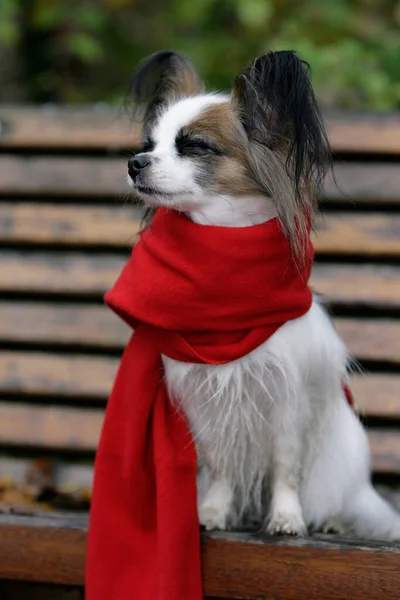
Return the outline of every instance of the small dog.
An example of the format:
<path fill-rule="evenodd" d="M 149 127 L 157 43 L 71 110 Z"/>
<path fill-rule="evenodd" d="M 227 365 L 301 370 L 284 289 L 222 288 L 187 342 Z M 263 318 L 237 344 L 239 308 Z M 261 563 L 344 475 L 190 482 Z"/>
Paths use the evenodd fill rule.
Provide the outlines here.
<path fill-rule="evenodd" d="M 284 324 L 267 342 L 239 360 L 221 366 L 181 363 L 163 356 L 169 396 L 179 402 L 188 418 L 199 458 L 198 507 L 200 521 L 207 529 L 237 527 L 252 522 L 261 523 L 267 533 L 301 535 L 317 530 L 344 532 L 363 538 L 400 540 L 400 516 L 379 496 L 370 483 L 370 463 L 367 436 L 346 399 L 343 388 L 351 358 L 321 303 L 315 298 L 307 314 Z M 255 60 L 235 81 L 231 94 L 206 93 L 190 62 L 175 52 L 159 52 L 143 61 L 133 79 L 132 96 L 143 119 L 143 149 L 128 162 L 128 180 L 138 198 L 151 210 L 161 206 L 182 211 L 197 224 L 247 228 L 278 216 L 290 244 L 294 260 L 302 261 L 304 235 L 316 211 L 315 192 L 324 178 L 330 159 L 329 146 L 309 79 L 309 67 L 292 51 L 272 52 Z"/>

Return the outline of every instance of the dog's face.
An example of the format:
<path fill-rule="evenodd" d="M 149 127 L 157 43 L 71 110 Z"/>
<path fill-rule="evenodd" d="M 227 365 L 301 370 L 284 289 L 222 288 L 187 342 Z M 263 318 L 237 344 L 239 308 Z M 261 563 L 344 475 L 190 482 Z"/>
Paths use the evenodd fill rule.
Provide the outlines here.
<path fill-rule="evenodd" d="M 304 63 L 292 52 L 271 53 L 254 61 L 246 70 L 237 77 L 230 95 L 206 93 L 191 64 L 177 53 L 161 52 L 150 57 L 140 65 L 133 79 L 132 94 L 143 119 L 143 148 L 128 162 L 128 179 L 135 192 L 144 203 L 153 207 L 164 206 L 189 212 L 218 204 L 222 200 L 233 206 L 250 198 L 258 198 L 261 211 L 263 202 L 273 202 L 289 237 L 293 236 L 312 211 L 313 188 L 322 173 L 328 152 L 328 146 Z"/>

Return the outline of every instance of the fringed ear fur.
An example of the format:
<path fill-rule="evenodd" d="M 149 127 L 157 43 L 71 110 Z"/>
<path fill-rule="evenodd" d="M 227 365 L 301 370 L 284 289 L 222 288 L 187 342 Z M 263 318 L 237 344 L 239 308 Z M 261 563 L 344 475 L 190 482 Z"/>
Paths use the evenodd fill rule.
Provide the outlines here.
<path fill-rule="evenodd" d="M 184 56 L 172 51 L 162 51 L 151 55 L 142 61 L 137 68 L 133 76 L 130 87 L 129 96 L 134 105 L 135 118 L 143 120 L 145 133 L 164 105 L 182 98 L 198 94 L 203 91 L 203 84 L 197 75 L 191 63 Z"/>
<path fill-rule="evenodd" d="M 293 246 L 298 245 L 299 234 L 306 232 L 316 207 L 316 194 L 330 165 L 331 158 L 329 143 L 315 98 L 310 79 L 310 67 L 292 51 L 281 51 L 269 53 L 257 59 L 246 68 L 244 72 L 238 75 L 233 86 L 232 101 L 247 135 L 253 160 L 253 175 L 263 188 L 272 192 L 284 228 Z M 285 169 L 276 169 L 279 163 Z M 286 176 L 286 186 L 283 180 Z"/>

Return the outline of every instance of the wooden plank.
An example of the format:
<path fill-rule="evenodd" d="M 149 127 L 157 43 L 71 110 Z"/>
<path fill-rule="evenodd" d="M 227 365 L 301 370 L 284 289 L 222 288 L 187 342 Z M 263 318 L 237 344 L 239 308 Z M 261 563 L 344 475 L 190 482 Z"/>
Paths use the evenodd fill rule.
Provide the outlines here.
<path fill-rule="evenodd" d="M 338 153 L 366 153 L 387 154 L 400 155 L 400 117 L 398 113 L 357 113 L 353 111 L 343 112 L 334 112 L 328 111 L 324 113 L 324 117 L 330 142 L 334 151 Z"/>
<path fill-rule="evenodd" d="M 364 360 L 371 360 L 396 363 L 400 361 L 400 321 L 395 319 L 374 319 L 336 318 L 334 321 L 336 327 L 352 354 L 359 359 Z"/>
<path fill-rule="evenodd" d="M 354 375 L 351 379 L 351 386 L 355 398 L 357 409 L 362 415 L 373 417 L 378 417 L 400 420 L 400 376 L 393 374 L 373 374 L 366 374 Z"/>
<path fill-rule="evenodd" d="M 106 400 L 111 390 L 119 360 L 81 356 L 58 356 L 44 353 L 0 352 L 0 390 L 4 396 L 11 393 L 74 397 L 97 398 Z M 62 429 L 63 412 L 47 412 L 47 408 L 33 407 L 31 413 L 29 407 L 16 405 L 15 411 L 22 411 L 17 418 L 10 403 L 5 403 L 0 413 L 2 422 L 0 427 L 5 443 L 28 444 L 50 445 L 57 440 L 57 436 L 47 442 L 43 432 L 52 429 L 56 420 Z M 352 387 L 359 411 L 367 415 L 400 418 L 400 377 L 395 375 L 353 376 Z M 370 433 L 374 467 L 378 471 L 400 473 L 400 432 L 396 431 L 381 432 L 372 429 Z M 95 449 L 101 423 L 101 411 L 81 413 L 78 408 L 66 413 L 66 423 L 70 423 L 70 431 L 80 431 L 83 435 L 81 444 L 84 449 L 91 450 Z M 32 441 L 24 429 L 32 427 Z M 86 430 L 89 441 L 85 442 Z"/>
<path fill-rule="evenodd" d="M 75 585 L 83 585 L 87 522 L 87 518 L 68 517 L 63 520 L 27 517 L 21 517 L 0 515 L 1 542 L 0 547 L 0 579 L 19 580 L 37 582 L 48 582 L 56 584 Z M 19 551 L 16 546 L 16 536 L 20 536 Z"/>
<path fill-rule="evenodd" d="M 336 183 L 333 179 L 332 175 L 328 175 L 325 184 L 324 192 L 321 199 L 328 202 L 332 201 L 344 203 L 349 206 L 359 203 L 377 203 L 381 202 L 397 204 L 400 200 L 400 172 L 399 165 L 395 163 L 372 163 L 353 162 L 349 163 L 335 163 L 334 168 Z"/>
<path fill-rule="evenodd" d="M 121 111 L 95 106 L 79 109 L 54 106 L 36 107 L 16 107 L 1 106 L 0 111 L 0 146 L 8 148 L 78 150 L 86 149 L 97 150 L 129 150 L 136 149 L 139 143 L 140 133 L 139 128 L 130 121 L 128 114 Z"/>
<path fill-rule="evenodd" d="M 16 342 L 23 342 L 45 343 L 61 346 L 67 344 L 86 347 L 94 345 L 98 347 L 121 349 L 125 346 L 132 332 L 127 325 L 105 306 L 22 302 L 0 302 L 0 340 Z"/>
<path fill-rule="evenodd" d="M 2 251 L 0 258 L 0 291 L 41 294 L 45 293 L 81 296 L 93 296 L 100 299 L 106 290 L 112 286 L 129 255 L 128 249 L 125 258 L 103 254 L 88 256 L 73 252 L 54 252 L 50 254 L 32 250 L 26 251 Z M 338 265 L 317 263 L 314 267 L 311 282 L 313 289 L 322 295 L 333 304 L 340 305 L 371 306 L 375 308 L 391 309 L 400 307 L 400 267 L 395 265 L 353 264 Z"/>
<path fill-rule="evenodd" d="M 397 600 L 400 581 L 399 570 L 400 550 L 396 545 L 341 540 L 333 536 L 317 536 L 307 539 L 272 538 L 242 533 L 216 533 L 202 534 L 202 555 L 204 595 L 227 599 L 270 600 L 275 597 L 284 600 L 299 600 L 303 598 L 314 600 L 382 599 Z M 80 586 L 84 583 L 87 519 L 79 516 L 49 517 L 0 516 L 0 579 Z"/>
<path fill-rule="evenodd" d="M 371 451 L 372 463 L 374 473 L 392 474 L 399 475 L 400 473 L 400 430 L 370 429 L 368 433 Z"/>
<path fill-rule="evenodd" d="M 129 115 L 120 110 L 99 106 L 72 108 L 55 106 L 35 107 L 25 107 L 1 106 L 0 111 L 0 145 L 7 148 L 42 149 L 87 149 L 100 150 L 105 148 L 125 150 L 138 147 L 139 131 L 136 125 L 130 122 Z M 368 113 L 325 111 L 324 117 L 331 145 L 336 152 L 345 153 L 377 153 L 400 154 L 400 119 L 398 113 Z"/>
<path fill-rule="evenodd" d="M 5 394 L 23 394 L 73 396 L 92 398 L 108 398 L 118 365 L 118 359 L 74 354 L 57 356 L 51 353 L 39 352 L 13 352 L 1 351 L 0 356 L 0 390 Z M 396 418 L 400 418 L 400 376 L 395 374 L 367 374 L 352 376 L 352 386 L 359 410 L 364 414 Z"/>
<path fill-rule="evenodd" d="M 102 254 L 89 256 L 75 252 L 56 252 L 50 253 L 27 250 L 25 251 L 2 251 L 0 257 L 0 291 L 27 293 L 73 294 L 79 296 L 94 296 L 100 299 L 107 289 L 111 287 L 129 256 L 128 249 L 124 258 Z"/>
<path fill-rule="evenodd" d="M 333 305 L 344 306 L 361 306 L 385 309 L 400 308 L 400 267 L 392 265 L 357 264 L 325 264 L 317 262 L 313 268 L 311 280 L 311 287 Z"/>
<path fill-rule="evenodd" d="M 106 399 L 109 394 L 118 366 L 118 359 L 98 357 L 92 357 L 78 354 L 57 356 L 50 353 L 9 352 L 3 351 L 0 355 L 0 390 L 4 396 L 8 394 L 18 394 L 53 395 L 64 397 L 76 396 L 81 397 Z"/>
<path fill-rule="evenodd" d="M 18 195 L 39 196 L 43 195 L 60 196 L 107 197 L 119 198 L 126 195 L 130 188 L 127 183 L 127 159 L 95 157 L 97 158 L 73 157 L 62 158 L 58 157 L 16 156 L 6 154 L 2 156 L 2 168 L 0 178 L 0 194 L 4 196 L 9 194 Z"/>
<path fill-rule="evenodd" d="M 0 341 L 43 343 L 55 345 L 95 346 L 104 348 L 121 349 L 126 345 L 130 335 L 130 329 L 111 311 L 106 306 L 24 301 L 0 301 Z M 351 353 L 359 359 L 400 363 L 400 321 L 395 319 L 367 319 L 337 318 L 334 322 Z"/>
<path fill-rule="evenodd" d="M 0 203 L 0 241 L 5 243 L 30 244 L 41 245 L 52 244 L 72 246 L 105 246 L 125 248 L 131 248 L 135 241 L 140 225 L 142 211 L 137 207 L 130 205 L 110 207 L 94 207 L 55 205 L 16 202 L 14 203 Z"/>
<path fill-rule="evenodd" d="M 332 255 L 348 255 L 379 256 L 383 257 L 400 256 L 400 219 L 398 215 L 379 213 L 371 213 L 362 215 L 355 213 L 341 213 L 333 214 L 329 213 L 322 216 L 318 221 L 316 231 L 312 237 L 315 248 L 317 254 Z"/>
<path fill-rule="evenodd" d="M 99 409 L 91 409 L 33 405 L 8 402 L 0 402 L 0 445 L 44 447 L 57 450 L 59 449 L 71 451 L 89 451 L 94 452 L 97 448 L 104 415 L 104 411 Z"/>
<path fill-rule="evenodd" d="M 33 244 L 37 246 L 49 244 L 76 246 L 102 246 L 116 248 L 131 248 L 139 231 L 142 212 L 139 207 L 131 205 L 108 207 L 77 206 L 14 202 L 0 204 L 0 243 Z M 372 213 L 365 215 L 354 213 L 327 213 L 318 220 L 317 229 L 313 237 L 316 253 L 334 255 L 400 256 L 400 216 L 381 213 Z"/>
<path fill-rule="evenodd" d="M 399 548 L 393 545 L 375 544 L 340 541 L 298 540 L 258 538 L 250 535 L 245 536 L 233 534 L 213 534 L 204 538 L 202 561 L 204 573 L 204 588 L 205 594 L 227 598 L 267 600 L 278 598 L 282 600 L 349 600 L 395 598 L 399 588 Z"/>
<path fill-rule="evenodd" d="M 5 446 L 28 446 L 75 452 L 80 451 L 96 452 L 104 415 L 102 409 L 91 409 L 34 405 L 6 402 L 0 402 L 0 445 Z M 373 467 L 374 472 L 400 475 L 400 431 L 372 429 L 368 433 L 370 442 Z"/>
<path fill-rule="evenodd" d="M 127 183 L 127 158 L 81 157 L 69 157 L 17 156 L 5 154 L 2 157 L 2 168 L 0 178 L 0 193 L 4 198 L 8 195 L 23 195 L 35 197 L 46 196 L 71 196 L 105 198 L 119 198 L 130 193 L 130 189 Z M 397 164 L 387 164 L 375 163 L 339 163 L 335 165 L 336 185 L 331 177 L 327 178 L 324 197 L 327 201 L 339 201 L 350 206 L 352 202 L 372 202 L 379 201 L 396 204 L 400 203 L 400 170 Z"/>
<path fill-rule="evenodd" d="M 109 395 L 119 362 L 117 358 L 99 357 L 75 354 L 56 355 L 49 352 L 0 351 L 0 390 L 4 395 L 11 394 L 31 394 L 47 396 L 78 397 L 101 399 L 106 399 Z M 400 376 L 396 374 L 363 374 L 353 376 L 351 385 L 359 408 L 361 412 L 375 416 L 381 415 L 400 419 Z"/>

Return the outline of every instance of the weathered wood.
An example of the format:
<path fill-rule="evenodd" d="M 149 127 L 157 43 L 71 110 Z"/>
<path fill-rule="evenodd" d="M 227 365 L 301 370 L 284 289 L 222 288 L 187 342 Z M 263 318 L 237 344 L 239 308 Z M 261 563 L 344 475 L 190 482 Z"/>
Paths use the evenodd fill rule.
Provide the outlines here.
<path fill-rule="evenodd" d="M 138 126 L 132 123 L 128 114 L 121 111 L 94 106 L 78 109 L 54 106 L 40 108 L 18 107 L 18 108 L 3 106 L 0 110 L 0 147 L 27 149 L 39 149 L 82 150 L 86 149 L 97 150 L 132 150 L 137 148 L 140 140 L 140 132 Z"/>
<path fill-rule="evenodd" d="M 0 579 L 22 580 L 36 582 L 49 582 L 57 584 L 74 585 L 83 585 L 86 538 L 86 529 L 87 519 L 80 519 L 69 517 L 61 522 L 57 519 L 48 519 L 44 517 L 40 519 L 6 516 L 0 514 L 0 536 L 2 541 L 0 545 Z"/>
<path fill-rule="evenodd" d="M 128 341 L 131 331 L 126 324 L 105 306 L 60 304 L 50 303 L 17 302 L 13 301 L 5 302 L 0 302 L 0 341 L 48 343 L 54 345 L 92 346 L 117 349 L 122 349 Z"/>
<path fill-rule="evenodd" d="M 390 430 L 382 429 L 383 430 L 369 429 L 368 433 L 371 451 L 372 465 L 374 473 L 393 474 L 400 475 L 400 431 L 397 429 Z"/>
<path fill-rule="evenodd" d="M 104 410 L 94 409 L 63 407 L 30 405 L 8 402 L 0 402 L 0 444 L 5 445 L 19 445 L 76 451 L 96 451 L 104 415 Z"/>
<path fill-rule="evenodd" d="M 17 394 L 53 395 L 63 397 L 73 396 L 105 399 L 108 395 L 118 367 L 118 359 L 104 358 L 81 355 L 58 356 L 50 353 L 8 352 L 2 351 L 0 355 L 0 390 L 4 396 L 8 394 Z"/>
<path fill-rule="evenodd" d="M 360 214 L 354 213 L 343 213 L 333 214 L 327 213 L 318 220 L 316 231 L 312 237 L 317 254 L 349 255 L 378 256 L 400 256 L 400 219 L 398 215 L 379 213 Z"/>
<path fill-rule="evenodd" d="M 394 374 L 377 374 L 364 374 L 354 375 L 351 379 L 351 386 L 355 399 L 357 409 L 361 415 L 372 417 L 379 417 L 400 420 L 400 377 Z"/>
<path fill-rule="evenodd" d="M 328 264 L 316 263 L 313 268 L 311 280 L 311 285 L 315 291 L 322 295 L 331 304 L 342 306 L 361 306 L 388 309 L 398 308 L 400 304 L 400 267 L 392 265 L 362 264 Z"/>
<path fill-rule="evenodd" d="M 0 177 L 0 195 L 25 195 L 34 197 L 47 196 L 71 196 L 105 198 L 113 198 L 130 197 L 130 189 L 127 183 L 127 158 L 81 157 L 68 157 L 16 156 L 5 154 L 2 158 L 2 169 Z M 335 167 L 336 185 L 330 176 L 327 179 L 323 198 L 328 201 L 340 201 L 350 206 L 350 203 L 379 201 L 397 204 L 400 202 L 400 173 L 397 164 L 338 163 Z"/>
<path fill-rule="evenodd" d="M 342 202 L 349 206 L 359 203 L 377 203 L 384 202 L 396 204 L 399 202 L 400 176 L 400 171 L 397 164 L 393 163 L 371 163 L 351 162 L 347 163 L 339 163 L 334 165 L 335 182 L 332 175 L 328 175 L 326 181 L 322 199 L 329 203 L 331 201 Z"/>
<path fill-rule="evenodd" d="M 11 394 L 27 394 L 85 398 L 106 399 L 109 395 L 119 362 L 117 358 L 100 357 L 75 354 L 56 355 L 49 352 L 30 352 L 22 351 L 14 352 L 0 351 L 0 390 L 4 395 Z M 357 374 L 352 377 L 352 385 L 358 406 L 361 412 L 376 416 L 382 414 L 386 416 L 400 417 L 400 406 L 398 407 L 400 388 L 400 376 L 396 374 Z"/>
<path fill-rule="evenodd" d="M 76 246 L 108 246 L 114 248 L 132 248 L 140 228 L 141 214 L 140 209 L 132 205 L 109 207 L 96 207 L 13 202 L 14 203 L 0 203 L 0 243 L 31 244 L 37 246 L 49 244 Z M 365 215 L 354 213 L 328 214 L 319 219 L 316 233 L 312 236 L 317 254 L 384 256 L 400 256 L 400 216 L 373 213 Z"/>
<path fill-rule="evenodd" d="M 131 331 L 127 325 L 105 306 L 42 302 L 44 303 L 32 302 L 0 301 L 0 341 L 43 343 L 62 346 L 68 344 L 76 346 L 93 346 L 111 349 L 122 349 L 128 341 Z M 362 360 L 370 360 L 400 363 L 400 322 L 395 319 L 370 319 L 338 318 L 334 322 L 339 332 L 353 355 Z"/>
<path fill-rule="evenodd" d="M 387 545 L 368 542 L 359 542 L 340 540 L 335 537 L 317 536 L 307 539 L 270 538 L 241 533 L 211 533 L 202 535 L 202 555 L 204 590 L 206 596 L 231 599 L 268 600 L 279 597 L 283 600 L 299 600 L 303 598 L 314 600 L 382 599 L 397 600 L 400 581 L 399 571 L 400 549 L 395 545 Z M 84 582 L 84 572 L 87 522 L 85 518 L 76 516 L 60 517 L 24 517 L 0 515 L 0 578 L 7 580 L 55 583 L 61 585 L 81 586 Z"/>
<path fill-rule="evenodd" d="M 377 319 L 337 318 L 334 321 L 336 327 L 352 354 L 359 359 L 364 360 L 369 360 L 393 362 L 400 362 L 400 321 L 396 319 L 387 319 L 381 318 Z"/>
<path fill-rule="evenodd" d="M 138 147 L 140 133 L 136 125 L 131 123 L 129 115 L 120 110 L 94 106 L 87 108 L 69 108 L 54 106 L 39 108 L 1 106 L 0 111 L 0 145 L 7 148 L 40 149 L 90 149 L 97 150 L 110 149 L 128 150 Z M 375 153 L 400 154 L 400 119 L 397 114 L 379 113 L 334 112 L 330 111 L 323 114 L 332 148 L 338 153 Z"/>
<path fill-rule="evenodd" d="M 251 536 L 242 537 L 236 534 L 224 535 L 215 534 L 206 538 L 203 547 L 203 565 L 206 594 L 228 598 L 267 600 L 278 598 L 282 600 L 299 600 L 305 598 L 309 600 L 345 600 L 397 598 L 399 586 L 399 575 L 398 566 L 400 558 L 399 549 L 393 546 L 343 543 L 335 541 L 269 540 L 265 538 L 262 541 Z"/>
<path fill-rule="evenodd" d="M 2 251 L 0 258 L 0 291 L 17 292 L 26 294 L 31 293 L 71 294 L 75 296 L 94 296 L 100 299 L 113 283 L 129 256 L 128 250 L 124 258 L 104 254 L 92 256 L 87 256 L 74 252 L 64 252 L 50 253 L 27 250 L 25 251 Z"/>
<path fill-rule="evenodd" d="M 10 194 L 36 196 L 46 195 L 57 196 L 80 196 L 111 197 L 121 199 L 130 189 L 127 183 L 127 159 L 98 157 L 94 158 L 80 157 L 72 157 L 64 158 L 56 157 L 3 155 L 0 179 L 0 194 L 4 196 Z"/>
<path fill-rule="evenodd" d="M 105 401 L 110 392 L 117 367 L 117 361 L 84 357 L 81 359 L 23 353 L 0 353 L 0 391 L 4 391 L 4 396 L 8 393 L 28 394 L 70 397 L 100 398 Z M 61 408 L 2 402 L 0 406 L 0 443 L 11 445 L 25 445 L 76 450 L 95 451 L 102 421 L 102 411 L 98 409 Z M 369 375 L 364 378 L 354 377 L 352 387 L 360 412 L 371 416 L 392 417 L 399 418 L 400 410 L 399 392 L 400 388 L 400 377 L 392 375 L 380 376 Z M 371 429 L 369 432 L 374 470 L 385 473 L 400 474 L 400 432 L 396 430 L 381 430 Z"/>
<path fill-rule="evenodd" d="M 376 153 L 400 155 L 400 118 L 398 113 L 357 113 L 353 111 L 343 112 L 341 113 L 328 111 L 324 113 L 324 118 L 330 142 L 333 150 L 338 153 Z"/>
<path fill-rule="evenodd" d="M 105 291 L 113 284 L 129 255 L 128 249 L 124 258 L 104 254 L 92 256 L 87 256 L 74 252 L 47 253 L 30 250 L 28 251 L 2 251 L 0 258 L 0 291 L 31 293 L 69 294 L 75 296 L 94 296 L 100 299 Z M 400 267 L 392 265 L 356 264 L 318 264 L 314 265 L 311 286 L 333 304 L 344 305 L 361 305 L 392 309 L 400 307 Z"/>
<path fill-rule="evenodd" d="M 137 207 L 130 205 L 110 207 L 92 207 L 38 204 L 39 203 L 16 203 L 0 203 L 0 242 L 20 244 L 21 243 L 35 244 L 37 246 L 51 244 L 74 246 L 106 246 L 128 248 L 132 247 L 140 227 L 141 211 Z"/>

